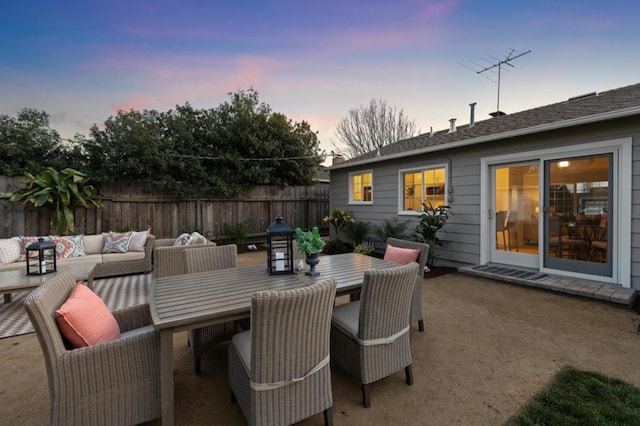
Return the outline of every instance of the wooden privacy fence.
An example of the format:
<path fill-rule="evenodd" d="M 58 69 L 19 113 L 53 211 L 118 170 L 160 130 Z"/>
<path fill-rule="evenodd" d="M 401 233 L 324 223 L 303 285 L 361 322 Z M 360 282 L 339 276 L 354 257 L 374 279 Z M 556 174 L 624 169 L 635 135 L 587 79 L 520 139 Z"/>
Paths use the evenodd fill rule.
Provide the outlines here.
<path fill-rule="evenodd" d="M 108 231 L 137 230 L 148 229 L 159 238 L 174 238 L 182 232 L 197 231 L 214 240 L 224 236 L 226 225 L 246 224 L 249 234 L 263 234 L 276 216 L 281 215 L 292 228 L 299 226 L 306 229 L 315 226 L 327 228 L 321 221 L 329 212 L 329 183 L 319 183 L 312 186 L 294 186 L 290 187 L 258 186 L 250 188 L 247 192 L 233 199 L 211 198 L 198 198 L 178 199 L 158 192 L 150 186 L 140 185 L 111 185 L 99 187 L 98 196 L 104 203 L 104 209 L 88 208 L 77 208 L 75 214 L 76 233 L 94 234 Z M 9 203 L 10 194 L 21 186 L 22 178 L 0 177 L 0 211 L 1 221 L 0 238 L 25 235 L 46 235 L 50 233 L 51 214 L 44 208 L 25 207 L 20 203 Z"/>

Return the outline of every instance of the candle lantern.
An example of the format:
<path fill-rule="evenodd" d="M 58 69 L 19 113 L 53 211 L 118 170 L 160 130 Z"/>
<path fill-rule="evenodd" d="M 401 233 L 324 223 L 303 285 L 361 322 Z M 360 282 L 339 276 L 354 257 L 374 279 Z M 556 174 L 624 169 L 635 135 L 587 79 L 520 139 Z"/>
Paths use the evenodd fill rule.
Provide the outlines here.
<path fill-rule="evenodd" d="M 287 274 L 294 274 L 293 239 L 294 231 L 285 223 L 283 217 L 279 216 L 275 218 L 275 222 L 270 225 L 267 230 L 267 251 L 268 271 L 270 275 Z"/>
<path fill-rule="evenodd" d="M 46 241 L 42 238 L 38 238 L 37 242 L 32 243 L 25 248 L 26 262 L 27 275 L 40 275 L 55 272 L 57 271 L 55 244 Z"/>

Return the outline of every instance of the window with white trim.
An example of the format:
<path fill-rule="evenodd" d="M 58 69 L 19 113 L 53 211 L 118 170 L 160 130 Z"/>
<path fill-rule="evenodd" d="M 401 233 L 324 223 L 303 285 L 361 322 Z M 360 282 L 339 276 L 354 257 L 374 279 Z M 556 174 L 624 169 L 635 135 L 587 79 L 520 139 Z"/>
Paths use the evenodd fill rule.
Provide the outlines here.
<path fill-rule="evenodd" d="M 400 203 L 400 210 L 407 212 L 417 211 L 419 212 L 423 210 L 423 204 L 437 206 L 446 205 L 446 166 L 437 166 L 435 167 L 400 171 L 401 198 Z"/>
<path fill-rule="evenodd" d="M 361 203 L 368 204 L 372 203 L 372 171 L 366 171 L 364 172 L 350 173 L 350 203 Z"/>

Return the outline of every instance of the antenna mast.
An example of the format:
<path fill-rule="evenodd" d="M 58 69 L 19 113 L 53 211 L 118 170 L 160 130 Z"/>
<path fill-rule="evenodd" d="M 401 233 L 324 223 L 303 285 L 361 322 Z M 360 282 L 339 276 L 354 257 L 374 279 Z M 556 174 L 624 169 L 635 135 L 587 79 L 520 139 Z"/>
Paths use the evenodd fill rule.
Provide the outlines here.
<path fill-rule="evenodd" d="M 478 74 L 482 74 L 486 72 L 495 68 L 498 68 L 497 95 L 497 106 L 496 113 L 500 113 L 499 102 L 500 104 L 500 95 L 501 73 L 502 65 L 506 65 L 514 67 L 510 62 L 531 52 L 531 50 L 521 53 L 517 53 L 515 49 L 511 49 L 511 51 L 501 60 L 497 58 L 493 57 L 492 58 L 497 61 L 477 71 L 473 70 Z"/>

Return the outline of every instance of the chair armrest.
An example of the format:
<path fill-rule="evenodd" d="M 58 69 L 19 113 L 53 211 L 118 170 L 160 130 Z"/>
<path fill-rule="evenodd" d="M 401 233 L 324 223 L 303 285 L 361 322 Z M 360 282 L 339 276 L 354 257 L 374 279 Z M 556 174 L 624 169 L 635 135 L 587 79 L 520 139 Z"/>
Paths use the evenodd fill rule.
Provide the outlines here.
<path fill-rule="evenodd" d="M 157 247 L 162 247 L 171 246 L 174 244 L 175 240 L 176 239 L 172 239 L 168 238 L 166 239 L 156 239 L 154 243 L 154 248 Z"/>
<path fill-rule="evenodd" d="M 129 307 L 118 310 L 112 312 L 120 327 L 121 332 L 129 331 L 138 328 L 151 324 L 151 320 L 150 307 L 148 303 L 145 304 Z"/>

